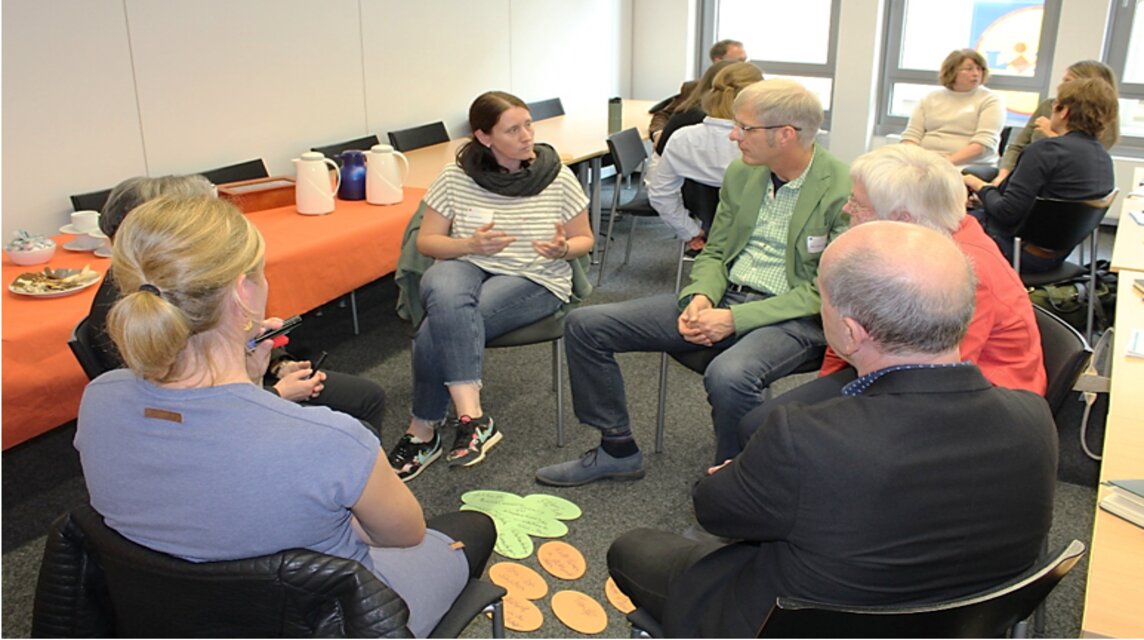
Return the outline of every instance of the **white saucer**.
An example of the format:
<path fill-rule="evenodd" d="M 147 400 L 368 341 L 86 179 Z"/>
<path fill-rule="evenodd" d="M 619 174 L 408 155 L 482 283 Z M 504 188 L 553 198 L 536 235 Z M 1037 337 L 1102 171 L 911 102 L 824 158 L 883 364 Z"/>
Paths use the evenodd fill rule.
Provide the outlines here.
<path fill-rule="evenodd" d="M 99 232 L 98 226 L 93 229 L 85 231 L 76 228 L 70 223 L 59 228 L 61 233 L 72 235 L 88 235 L 94 232 Z"/>
<path fill-rule="evenodd" d="M 90 252 L 102 247 L 102 244 L 93 244 L 86 238 L 77 240 L 64 244 L 63 247 L 66 250 L 76 252 Z"/>
<path fill-rule="evenodd" d="M 102 258 L 112 258 L 112 249 L 106 246 L 102 246 L 94 250 L 94 256 Z"/>
<path fill-rule="evenodd" d="M 85 234 L 92 238 L 102 239 L 100 240 L 106 239 L 109 237 L 100 230 L 96 229 Z"/>

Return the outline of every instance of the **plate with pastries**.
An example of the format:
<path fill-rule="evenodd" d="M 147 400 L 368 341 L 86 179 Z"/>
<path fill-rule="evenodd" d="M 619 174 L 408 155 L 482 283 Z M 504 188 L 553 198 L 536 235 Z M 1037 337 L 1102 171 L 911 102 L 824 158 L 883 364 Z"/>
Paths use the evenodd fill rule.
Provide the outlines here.
<path fill-rule="evenodd" d="M 100 273 L 91 269 L 86 265 L 81 269 L 55 269 L 47 267 L 40 271 L 22 273 L 10 283 L 8 289 L 14 294 L 33 297 L 46 298 L 53 298 L 71 295 L 79 292 L 99 282 L 101 278 Z"/>

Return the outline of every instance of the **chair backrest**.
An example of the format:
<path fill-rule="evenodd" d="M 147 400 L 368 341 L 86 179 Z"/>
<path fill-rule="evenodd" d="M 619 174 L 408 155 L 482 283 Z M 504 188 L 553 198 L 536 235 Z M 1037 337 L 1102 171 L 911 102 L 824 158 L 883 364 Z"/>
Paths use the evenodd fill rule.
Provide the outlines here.
<path fill-rule="evenodd" d="M 720 188 L 711 186 L 686 178 L 681 190 L 684 205 L 691 215 L 699 220 L 704 231 L 709 231 L 711 227 L 719 201 Z"/>
<path fill-rule="evenodd" d="M 376 134 L 371 135 L 356 139 L 319 147 L 312 147 L 311 150 L 323 153 L 328 158 L 333 159 L 340 167 L 342 162 L 338 155 L 344 151 L 351 150 L 361 150 L 365 151 L 371 149 L 374 145 L 379 144 L 380 140 Z"/>
<path fill-rule="evenodd" d="M 528 108 L 534 122 L 558 116 L 561 116 L 565 114 L 561 99 L 558 97 L 554 98 L 528 103 Z"/>
<path fill-rule="evenodd" d="M 254 159 L 235 164 L 199 172 L 211 182 L 216 185 L 268 177 L 269 173 L 262 158 Z"/>
<path fill-rule="evenodd" d="M 1078 201 L 1070 201 L 1045 198 L 1037 198 L 1031 210 L 1014 235 L 1026 242 L 1051 251 L 1071 251 L 1093 232 L 1101 222 L 1116 195 L 1115 190 L 1106 197 L 1092 200 Z"/>
<path fill-rule="evenodd" d="M 614 161 L 617 174 L 624 179 L 628 178 L 641 164 L 647 157 L 647 152 L 642 139 L 637 128 L 632 127 L 613 134 L 606 139 L 610 155 Z"/>
<path fill-rule="evenodd" d="M 998 154 L 999 156 L 1003 155 L 1013 130 L 1013 126 L 1006 126 L 1000 131 L 998 150 Z"/>
<path fill-rule="evenodd" d="M 1093 352 L 1083 335 L 1072 326 L 1044 308 L 1034 305 L 1033 309 L 1040 335 L 1047 381 L 1046 399 L 1054 416 L 1063 405 L 1079 376 L 1089 362 Z"/>
<path fill-rule="evenodd" d="M 98 211 L 102 211 L 111 193 L 111 189 L 106 189 L 82 194 L 71 195 L 70 198 L 74 211 L 93 210 Z"/>
<path fill-rule="evenodd" d="M 779 597 L 759 630 L 758 637 L 802 638 L 813 637 L 827 638 L 916 637 L 922 638 L 975 637 L 1003 637 L 1015 624 L 1026 619 L 1079 560 L 1086 548 L 1082 542 L 1074 540 L 1061 551 L 1025 574 L 997 588 L 953 601 L 923 605 L 888 607 L 864 606 L 839 606 Z"/>
<path fill-rule="evenodd" d="M 94 342 L 94 338 L 91 334 L 91 328 L 86 316 L 75 327 L 68 341 L 68 345 L 76 359 L 79 363 L 88 379 L 92 380 L 108 370 L 100 360 Z"/>
<path fill-rule="evenodd" d="M 101 516 L 87 505 L 57 519 L 47 537 L 33 608 L 32 633 L 34 637 L 94 637 L 110 635 L 140 637 L 256 637 L 308 636 L 329 637 L 408 637 L 408 609 L 400 597 L 362 565 L 354 561 L 299 549 L 253 558 L 222 562 L 192 563 L 132 543 L 105 525 Z"/>
<path fill-rule="evenodd" d="M 403 152 L 448 141 L 449 137 L 445 124 L 441 121 L 440 121 L 396 131 L 388 131 L 388 138 L 392 146 L 397 150 Z"/>

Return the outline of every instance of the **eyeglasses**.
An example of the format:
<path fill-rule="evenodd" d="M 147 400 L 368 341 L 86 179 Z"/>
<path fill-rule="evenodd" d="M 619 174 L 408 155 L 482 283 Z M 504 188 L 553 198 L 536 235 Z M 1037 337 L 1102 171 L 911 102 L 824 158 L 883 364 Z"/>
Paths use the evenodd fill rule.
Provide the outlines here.
<path fill-rule="evenodd" d="M 854 194 L 850 194 L 844 206 L 844 210 L 849 210 L 863 212 L 871 209 L 859 203 Z"/>
<path fill-rule="evenodd" d="M 802 130 L 801 128 L 792 124 L 764 125 L 746 125 L 736 120 L 733 121 L 734 127 L 746 134 L 754 130 L 771 130 L 780 129 L 785 127 L 789 127 L 798 132 Z"/>

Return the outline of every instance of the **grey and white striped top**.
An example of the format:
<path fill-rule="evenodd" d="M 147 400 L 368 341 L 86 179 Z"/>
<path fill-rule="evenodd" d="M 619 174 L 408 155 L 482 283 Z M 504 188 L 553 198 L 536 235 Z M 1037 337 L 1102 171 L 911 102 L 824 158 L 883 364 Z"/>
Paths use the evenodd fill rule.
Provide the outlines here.
<path fill-rule="evenodd" d="M 501 252 L 492 256 L 468 255 L 458 258 L 470 262 L 490 273 L 521 276 L 543 286 L 565 303 L 571 298 L 571 268 L 566 260 L 544 258 L 531 246 L 533 240 L 551 240 L 555 234 L 555 223 L 566 223 L 586 208 L 588 199 L 579 183 L 567 167 L 562 167 L 555 180 L 538 195 L 525 197 L 514 197 L 498 195 L 480 187 L 457 164 L 448 164 L 430 186 L 424 200 L 427 205 L 451 221 L 450 238 L 470 238 L 478 227 L 491 221 L 495 223 L 494 229 L 506 232 L 517 239 Z"/>

